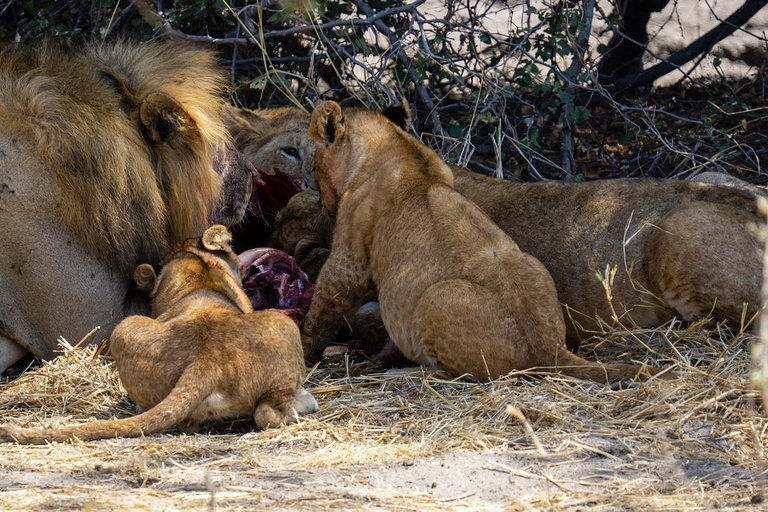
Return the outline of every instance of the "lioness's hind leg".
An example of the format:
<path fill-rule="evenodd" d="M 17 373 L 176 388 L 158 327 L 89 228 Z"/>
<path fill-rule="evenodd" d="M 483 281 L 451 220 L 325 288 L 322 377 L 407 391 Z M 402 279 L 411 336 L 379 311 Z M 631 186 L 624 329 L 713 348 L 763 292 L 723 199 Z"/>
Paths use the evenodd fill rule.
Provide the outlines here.
<path fill-rule="evenodd" d="M 727 205 L 712 203 L 697 202 L 679 206 L 664 218 L 649 240 L 645 259 L 650 280 L 657 288 L 659 295 L 685 320 L 690 321 L 705 317 L 712 312 L 717 319 L 726 319 L 737 322 L 741 319 L 743 307 L 747 302 L 749 317 L 756 312 L 759 304 L 759 290 L 761 271 L 761 246 L 748 231 L 748 223 L 758 222 L 758 218 L 749 212 Z"/>

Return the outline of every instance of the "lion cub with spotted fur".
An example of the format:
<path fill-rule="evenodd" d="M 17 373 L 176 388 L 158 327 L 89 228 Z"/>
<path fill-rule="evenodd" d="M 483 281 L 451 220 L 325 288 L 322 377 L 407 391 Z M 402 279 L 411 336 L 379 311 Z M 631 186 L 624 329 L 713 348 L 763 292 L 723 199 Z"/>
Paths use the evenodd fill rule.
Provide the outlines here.
<path fill-rule="evenodd" d="M 166 430 L 177 424 L 185 431 L 194 431 L 200 422 L 211 417 L 236 417 L 250 414 L 259 428 L 294 422 L 297 415 L 316 411 L 318 407 L 313 397 L 302 387 L 305 371 L 298 327 L 290 318 L 278 312 L 255 312 L 240 285 L 240 267 L 237 257 L 230 248 L 231 236 L 226 227 L 215 225 L 206 230 L 201 238 L 187 240 L 169 258 L 158 278 L 152 266 L 144 264 L 136 268 L 134 277 L 141 290 L 152 290 L 152 317 L 130 316 L 117 325 L 110 338 L 110 350 L 116 362 L 121 381 L 131 399 L 147 411 L 135 417 L 90 423 L 53 430 L 6 427 L 0 430 L 0 440 L 31 444 L 72 439 L 88 440 L 119 437 L 136 437 Z"/>
<path fill-rule="evenodd" d="M 316 361 L 345 320 L 361 305 L 372 279 L 378 288 L 381 313 L 387 332 L 406 357 L 421 364 L 445 369 L 454 375 L 471 374 L 478 378 L 496 378 L 509 372 L 537 367 L 555 368 L 568 375 L 600 381 L 635 377 L 642 367 L 620 364 L 605 366 L 585 360 L 569 352 L 565 344 L 565 324 L 552 278 L 539 261 L 524 252 L 476 206 L 453 189 L 453 175 L 449 166 L 435 154 L 380 113 L 362 109 L 342 109 L 336 102 L 325 102 L 316 108 L 310 120 L 309 135 L 316 141 L 315 172 L 322 203 L 337 220 L 329 259 L 321 270 L 302 338 L 306 359 Z"/>

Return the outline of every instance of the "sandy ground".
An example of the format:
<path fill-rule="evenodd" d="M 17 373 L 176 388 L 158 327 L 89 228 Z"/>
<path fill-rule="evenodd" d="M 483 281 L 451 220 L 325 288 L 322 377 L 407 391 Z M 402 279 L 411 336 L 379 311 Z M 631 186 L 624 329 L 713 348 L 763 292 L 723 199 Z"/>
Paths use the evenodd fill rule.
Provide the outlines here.
<path fill-rule="evenodd" d="M 215 445 L 230 444 L 230 448 L 212 453 L 205 436 L 183 440 L 183 448 L 173 439 L 103 441 L 87 447 L 25 448 L 3 462 L 0 472 L 0 506 L 4 510 L 47 509 L 145 509 L 152 510 L 221 509 L 340 509 L 497 510 L 621 510 L 647 508 L 658 510 L 723 508 L 760 510 L 762 495 L 752 487 L 756 474 L 736 467 L 694 459 L 646 460 L 618 447 L 616 439 L 585 439 L 587 448 L 610 450 L 602 454 L 584 448 L 572 456 L 541 457 L 529 450 L 453 451 L 438 455 L 380 463 L 375 458 L 363 464 L 340 464 L 320 469 L 290 469 L 312 464 L 313 453 L 300 456 L 238 449 L 242 439 L 236 436 L 219 436 Z M 656 488 L 649 496 L 615 496 L 601 490 L 606 481 L 611 489 L 617 480 L 624 486 Z M 730 503 L 713 503 L 707 499 L 706 488 L 720 484 L 734 489 Z M 683 503 L 674 491 L 699 481 L 700 493 L 692 492 Z M 226 461 L 214 469 L 207 468 L 204 461 L 215 454 Z"/>
<path fill-rule="evenodd" d="M 649 53 L 643 58 L 646 68 L 684 48 L 716 26 L 742 5 L 743 1 L 717 0 L 671 0 L 663 11 L 653 14 L 648 26 L 649 42 L 648 47 Z M 722 58 L 720 68 L 725 76 L 732 80 L 742 79 L 755 72 L 755 67 L 768 64 L 768 5 L 741 28 L 715 46 L 710 53 L 698 64 L 694 61 L 682 67 L 681 71 L 672 72 L 656 81 L 655 86 L 666 86 L 676 83 L 687 74 L 693 78 L 719 76 L 713 64 L 715 54 Z M 530 0 L 525 2 L 513 0 L 504 3 L 498 1 L 481 23 L 492 32 L 507 34 L 517 29 L 527 27 L 531 21 L 525 12 L 529 5 L 541 10 L 554 3 L 548 0 Z M 606 24 L 599 12 L 594 15 L 592 35 L 589 45 L 594 59 L 598 57 L 594 50 L 600 43 L 607 44 L 612 34 L 606 31 Z M 445 12 L 443 0 L 427 0 L 423 8 L 425 12 L 441 15 Z M 597 0 L 597 7 L 607 15 L 613 11 L 612 2 L 605 0 Z"/>
<path fill-rule="evenodd" d="M 748 335 L 730 336 L 719 330 L 671 330 L 644 335 L 657 363 L 676 372 L 672 379 L 604 385 L 559 377 L 531 378 L 516 374 L 490 383 L 472 383 L 413 368 L 382 373 L 341 358 L 311 372 L 307 384 L 320 403 L 321 411 L 287 427 L 254 432 L 248 419 L 215 424 L 192 436 L 171 433 L 140 438 L 68 443 L 34 447 L 0 443 L 0 510 L 326 510 L 548 510 L 579 511 L 662 510 L 765 510 L 768 496 L 768 421 L 754 410 L 756 395 L 748 386 Z M 59 424 L 130 415 L 135 411 L 117 383 L 114 367 L 100 356 L 68 361 L 66 353 L 52 369 L 41 368 L 0 389 L 2 419 L 26 425 Z M 590 349 L 610 359 L 639 359 L 636 345 L 624 336 Z"/>

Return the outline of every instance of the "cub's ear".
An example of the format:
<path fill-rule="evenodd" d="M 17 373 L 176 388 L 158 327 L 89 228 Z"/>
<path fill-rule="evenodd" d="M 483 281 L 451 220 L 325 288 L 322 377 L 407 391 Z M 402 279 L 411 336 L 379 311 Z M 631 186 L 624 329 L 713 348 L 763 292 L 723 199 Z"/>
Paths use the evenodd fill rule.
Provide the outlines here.
<path fill-rule="evenodd" d="M 309 125 L 309 133 L 310 137 L 318 141 L 322 141 L 328 144 L 332 144 L 340 138 L 344 134 L 345 126 L 342 110 L 338 103 L 331 101 L 327 101 L 320 104 L 313 110 Z"/>
<path fill-rule="evenodd" d="M 160 143 L 168 142 L 173 143 L 177 138 L 194 136 L 198 134 L 198 129 L 196 124 L 180 103 L 170 96 L 164 93 L 150 93 L 143 101 L 140 107 L 140 119 L 146 130 L 149 137 L 153 142 Z"/>
<path fill-rule="evenodd" d="M 401 104 L 392 105 L 382 110 L 382 114 L 388 119 L 400 128 L 406 131 L 409 131 L 412 121 L 412 115 L 408 104 L 405 99 Z"/>
<path fill-rule="evenodd" d="M 135 268 L 133 277 L 139 291 L 151 292 L 155 288 L 157 277 L 154 268 L 149 264 L 141 264 Z"/>
<path fill-rule="evenodd" d="M 218 224 L 210 227 L 204 232 L 201 240 L 204 248 L 210 251 L 224 251 L 231 250 L 230 245 L 232 241 L 232 235 L 225 226 Z"/>

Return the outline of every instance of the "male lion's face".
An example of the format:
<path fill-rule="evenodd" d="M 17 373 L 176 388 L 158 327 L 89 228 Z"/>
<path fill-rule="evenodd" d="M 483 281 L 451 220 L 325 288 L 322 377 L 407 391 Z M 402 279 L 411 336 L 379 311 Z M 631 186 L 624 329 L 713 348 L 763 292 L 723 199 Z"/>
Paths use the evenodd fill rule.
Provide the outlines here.
<path fill-rule="evenodd" d="M 221 198 L 220 203 L 209 218 L 209 224 L 223 224 L 231 227 L 241 221 L 244 217 L 251 197 L 253 177 L 255 170 L 245 157 L 233 147 L 228 146 L 219 151 L 214 162 L 214 169 L 221 178 L 222 184 Z"/>

